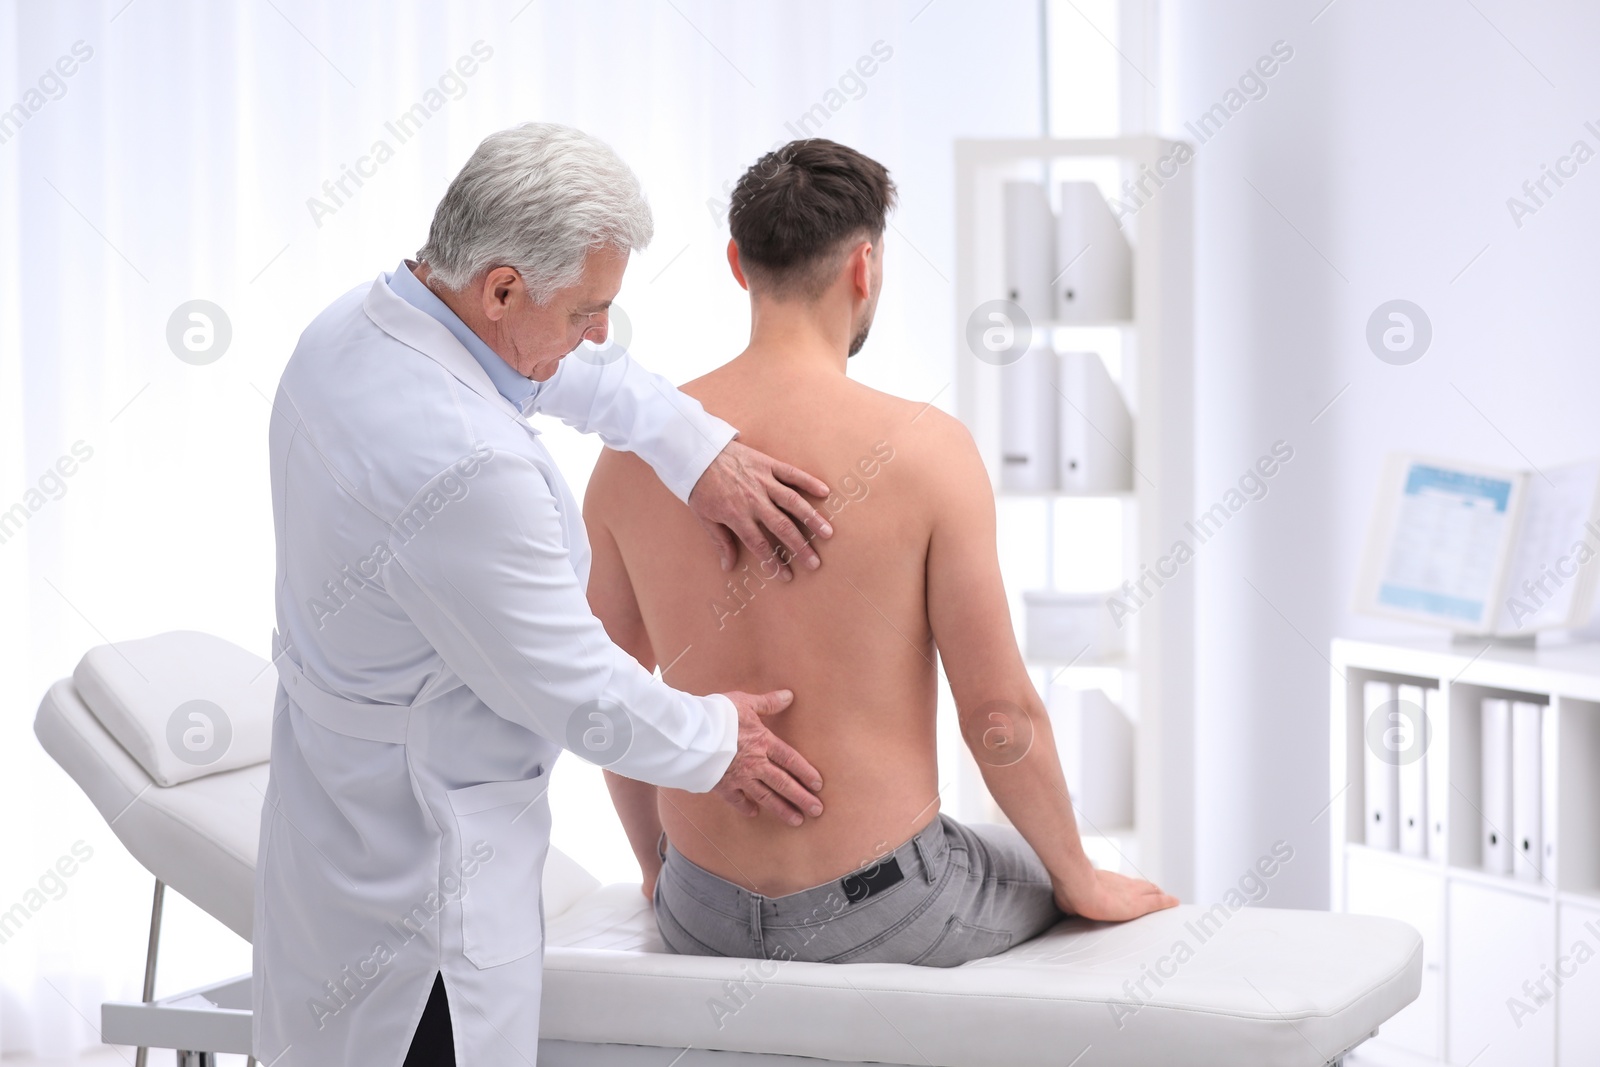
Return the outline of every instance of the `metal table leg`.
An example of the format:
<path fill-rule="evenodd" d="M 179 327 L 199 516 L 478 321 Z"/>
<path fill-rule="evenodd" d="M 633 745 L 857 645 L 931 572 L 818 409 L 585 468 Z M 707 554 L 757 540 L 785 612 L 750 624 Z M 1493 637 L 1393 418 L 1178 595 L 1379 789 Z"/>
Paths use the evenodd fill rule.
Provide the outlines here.
<path fill-rule="evenodd" d="M 155 883 L 145 969 L 142 992 L 142 1000 L 147 1003 L 154 1000 L 154 988 L 165 885 L 158 878 Z M 135 1067 L 146 1067 L 148 1051 L 144 1046 L 136 1049 Z M 183 1053 L 179 1053 L 180 1067 L 184 1067 Z"/>

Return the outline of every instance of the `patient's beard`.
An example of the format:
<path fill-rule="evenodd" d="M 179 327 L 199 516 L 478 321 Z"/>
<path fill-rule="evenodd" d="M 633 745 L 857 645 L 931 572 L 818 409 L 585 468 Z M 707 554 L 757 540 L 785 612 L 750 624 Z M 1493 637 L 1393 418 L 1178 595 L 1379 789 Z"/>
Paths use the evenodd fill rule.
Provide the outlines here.
<path fill-rule="evenodd" d="M 853 339 L 847 354 L 847 358 L 855 356 L 863 347 L 868 337 L 870 331 L 871 323 L 869 322 L 862 326 L 860 330 Z"/>

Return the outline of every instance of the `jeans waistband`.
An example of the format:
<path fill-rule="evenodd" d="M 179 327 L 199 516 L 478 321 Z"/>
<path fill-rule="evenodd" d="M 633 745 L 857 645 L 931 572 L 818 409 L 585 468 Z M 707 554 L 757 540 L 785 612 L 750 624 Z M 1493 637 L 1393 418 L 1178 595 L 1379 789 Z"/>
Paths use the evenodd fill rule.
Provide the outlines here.
<path fill-rule="evenodd" d="M 665 875 L 706 906 L 758 926 L 770 923 L 795 924 L 823 919 L 840 913 L 849 906 L 849 897 L 858 896 L 862 885 L 876 881 L 874 875 L 895 862 L 904 881 L 931 886 L 942 872 L 949 846 L 945 828 L 946 817 L 941 814 L 906 842 L 845 875 L 813 887 L 774 898 L 750 891 L 694 864 L 667 841 L 665 853 Z"/>

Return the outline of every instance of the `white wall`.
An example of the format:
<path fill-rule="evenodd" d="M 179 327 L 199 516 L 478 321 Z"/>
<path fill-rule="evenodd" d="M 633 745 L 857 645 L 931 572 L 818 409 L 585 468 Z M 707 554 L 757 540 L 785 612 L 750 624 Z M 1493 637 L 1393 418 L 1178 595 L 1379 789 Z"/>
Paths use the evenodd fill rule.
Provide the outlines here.
<path fill-rule="evenodd" d="M 1218 100 L 1279 39 L 1295 50 L 1259 99 L 1248 103 L 1197 154 L 1197 501 L 1212 502 L 1277 439 L 1290 442 L 1296 456 L 1272 481 L 1270 495 L 1237 515 L 1198 560 L 1198 896 L 1212 901 L 1279 837 L 1293 843 L 1297 856 L 1271 886 L 1272 906 L 1327 905 L 1328 802 L 1342 784 L 1327 781 L 1328 643 L 1335 636 L 1380 637 L 1427 632 L 1353 614 L 1349 597 L 1384 454 L 1411 449 L 1524 469 L 1600 454 L 1600 362 L 1593 357 L 1600 265 L 1592 247 L 1600 217 L 1600 160 L 1589 163 L 1518 229 L 1505 202 L 1581 139 L 1600 152 L 1585 120 L 1600 120 L 1599 8 L 1575 2 L 1529 5 L 1503 0 L 1380 2 L 1373 0 L 1167 0 L 1161 26 L 1163 133 L 1195 139 L 1184 127 Z M 1364 341 L 1368 316 L 1394 297 L 1415 301 L 1433 322 L 1432 346 L 1416 364 L 1395 367 L 1377 360 Z"/>
<path fill-rule="evenodd" d="M 648 3 L 325 4 L 310 0 L 238 5 L 106 1 L 68 5 L 0 5 L 0 111 L 18 101 L 80 39 L 94 52 L 0 147 L 0 512 L 10 508 L 80 438 L 95 454 L 0 550 L 0 911 L 8 909 L 78 838 L 97 854 L 18 936 L 0 945 L 0 1050 L 66 1055 L 88 1038 L 99 999 L 136 993 L 150 883 L 81 794 L 40 750 L 28 729 L 40 695 L 92 645 L 183 627 L 213 631 L 264 653 L 272 624 L 272 545 L 265 452 L 268 400 L 300 329 L 332 297 L 389 269 L 421 245 L 435 201 L 484 134 L 530 118 L 574 123 L 610 141 L 641 175 L 656 213 L 656 241 L 632 263 L 619 301 L 633 319 L 635 353 L 676 381 L 695 376 L 735 354 L 747 338 L 747 304 L 725 265 L 726 228 L 706 205 L 819 102 L 827 121 L 805 131 L 849 143 L 884 161 L 901 185 L 877 327 L 852 372 L 876 387 L 949 404 L 954 355 L 952 138 L 1038 132 L 1038 11 L 1032 0 L 966 6 L 953 0 L 765 5 L 709 0 Z M 337 212 L 313 222 L 308 202 L 481 39 L 495 55 Z M 627 877 L 632 863 L 596 771 L 569 757 L 555 772 L 556 841 L 609 878 Z M 174 901 L 170 951 L 157 990 L 167 992 L 248 967 L 248 947 Z M 233 321 L 232 348 L 209 367 L 179 363 L 163 339 L 168 315 L 192 297 L 217 301 Z M 546 438 L 580 494 L 599 445 L 554 427 Z M 853 68 L 881 42 L 876 70 L 863 80 Z"/>

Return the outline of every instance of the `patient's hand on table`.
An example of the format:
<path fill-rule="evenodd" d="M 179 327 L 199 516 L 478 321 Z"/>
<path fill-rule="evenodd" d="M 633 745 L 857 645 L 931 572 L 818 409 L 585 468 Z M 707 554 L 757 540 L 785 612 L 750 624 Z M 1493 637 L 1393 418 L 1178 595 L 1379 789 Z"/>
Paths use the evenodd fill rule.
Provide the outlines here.
<path fill-rule="evenodd" d="M 1058 883 L 1055 888 L 1056 905 L 1067 913 L 1094 920 L 1119 922 L 1134 919 L 1151 912 L 1177 906 L 1178 900 L 1150 882 L 1091 867 L 1070 887 Z"/>

